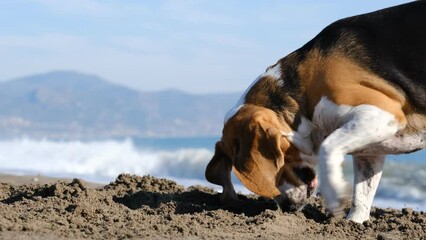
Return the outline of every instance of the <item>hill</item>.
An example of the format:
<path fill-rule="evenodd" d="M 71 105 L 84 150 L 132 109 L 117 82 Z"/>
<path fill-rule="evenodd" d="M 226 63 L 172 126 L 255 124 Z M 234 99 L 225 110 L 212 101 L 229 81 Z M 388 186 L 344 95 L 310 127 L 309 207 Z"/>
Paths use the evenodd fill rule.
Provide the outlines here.
<path fill-rule="evenodd" d="M 57 71 L 49 73 L 25 77 L 0 83 L 0 134 L 2 138 L 17 137 L 21 136 L 59 138 L 94 138 L 117 137 L 174 137 L 215 136 L 220 135 L 224 116 L 227 110 L 235 104 L 241 94 L 191 94 L 176 90 L 168 90 L 156 92 L 141 92 L 122 86 L 110 83 L 96 76 L 69 71 Z"/>

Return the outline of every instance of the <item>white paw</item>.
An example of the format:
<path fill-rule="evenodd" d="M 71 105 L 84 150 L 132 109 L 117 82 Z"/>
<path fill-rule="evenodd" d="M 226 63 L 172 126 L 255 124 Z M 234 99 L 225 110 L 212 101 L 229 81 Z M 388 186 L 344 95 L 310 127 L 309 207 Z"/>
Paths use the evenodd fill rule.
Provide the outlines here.
<path fill-rule="evenodd" d="M 349 188 L 347 182 L 343 181 L 333 183 L 333 187 L 331 184 L 327 184 L 326 182 L 321 182 L 320 185 L 320 192 L 326 203 L 328 211 L 331 213 L 335 216 L 339 216 L 343 214 L 343 207 L 342 205 L 344 201 L 348 198 L 349 194 Z"/>
<path fill-rule="evenodd" d="M 347 221 L 348 220 L 358 223 L 362 223 L 365 221 L 369 220 L 370 215 L 370 211 L 369 209 L 357 208 L 353 209 L 353 207 L 347 217 Z"/>

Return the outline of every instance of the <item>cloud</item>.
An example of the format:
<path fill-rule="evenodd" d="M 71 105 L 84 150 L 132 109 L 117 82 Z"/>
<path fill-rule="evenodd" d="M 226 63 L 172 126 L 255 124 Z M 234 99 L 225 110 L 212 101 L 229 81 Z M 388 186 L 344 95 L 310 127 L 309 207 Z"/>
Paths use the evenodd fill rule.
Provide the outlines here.
<path fill-rule="evenodd" d="M 37 3 L 44 5 L 48 7 L 53 11 L 57 13 L 68 14 L 88 14 L 92 15 L 105 14 L 111 13 L 113 9 L 108 6 L 104 4 L 101 4 L 95 1 L 89 0 L 75 0 L 71 1 L 63 0 L 33 0 Z"/>
<path fill-rule="evenodd" d="M 238 26 L 242 24 L 236 18 L 222 14 L 217 11 L 211 10 L 208 6 L 214 3 L 210 1 L 185 0 L 187 1 L 167 1 L 163 2 L 162 10 L 167 14 L 166 16 L 177 21 L 189 23 L 196 25 L 210 24 L 215 25 L 219 25 Z"/>
<path fill-rule="evenodd" d="M 108 1 L 84 0 L 31 0 L 37 3 L 47 7 L 52 11 L 59 14 L 81 15 L 94 16 L 116 16 L 123 15 L 131 13 L 135 13 L 144 14 L 149 12 L 147 8 L 142 4 L 133 4 L 123 1 L 114 2 Z"/>
<path fill-rule="evenodd" d="M 72 46 L 75 48 L 88 47 L 88 41 L 86 38 L 79 36 L 63 34 L 53 33 L 47 33 L 49 34 L 44 34 L 28 36 L 23 35 L 5 36 L 0 36 L 0 51 L 4 50 L 12 51 L 23 48 L 28 49 L 55 51 L 66 51 Z"/>
<path fill-rule="evenodd" d="M 197 38 L 207 43 L 212 44 L 217 46 L 228 47 L 243 49 L 250 49 L 259 48 L 258 44 L 251 40 L 242 38 L 237 36 L 233 36 L 229 34 L 209 33 L 200 33 Z"/>

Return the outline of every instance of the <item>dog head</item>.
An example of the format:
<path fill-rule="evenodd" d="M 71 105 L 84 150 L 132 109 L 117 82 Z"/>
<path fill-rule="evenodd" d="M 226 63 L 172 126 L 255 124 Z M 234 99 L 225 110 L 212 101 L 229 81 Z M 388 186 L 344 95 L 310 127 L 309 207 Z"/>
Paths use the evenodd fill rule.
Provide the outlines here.
<path fill-rule="evenodd" d="M 316 186 L 316 175 L 314 169 L 301 159 L 300 148 L 309 153 L 309 143 L 303 142 L 292 130 L 288 124 L 273 111 L 269 109 L 249 104 L 245 104 L 236 114 L 225 123 L 221 140 L 216 144 L 215 157 L 222 156 L 232 162 L 233 169 L 236 175 L 243 184 L 251 191 L 261 196 L 275 199 L 284 210 L 296 210 L 303 206 L 306 200 L 313 192 Z"/>

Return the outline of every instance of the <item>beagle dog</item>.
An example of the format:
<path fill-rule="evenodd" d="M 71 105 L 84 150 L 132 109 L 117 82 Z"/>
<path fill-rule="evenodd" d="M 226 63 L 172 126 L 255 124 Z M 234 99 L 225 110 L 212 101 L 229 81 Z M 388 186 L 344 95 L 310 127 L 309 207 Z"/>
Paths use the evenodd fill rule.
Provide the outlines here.
<path fill-rule="evenodd" d="M 238 201 L 231 182 L 230 171 L 234 171 L 236 175 L 248 189 L 261 196 L 275 198 L 282 208 L 298 210 L 310 195 L 317 184 L 315 172 L 306 157 L 318 160 L 320 191 L 326 202 L 328 210 L 335 215 L 342 214 L 342 202 L 347 196 L 347 184 L 343 178 L 342 163 L 346 154 L 353 155 L 354 183 L 351 208 L 347 219 L 360 223 L 369 219 L 371 206 L 382 172 L 385 155 L 408 153 L 426 148 L 426 1 L 417 1 L 405 4 L 340 20 L 329 25 L 310 41 L 269 68 L 251 85 L 234 108 L 226 115 L 222 138 L 216 145 L 215 153 L 206 170 L 206 180 L 223 186 L 222 200 L 226 203 Z"/>

